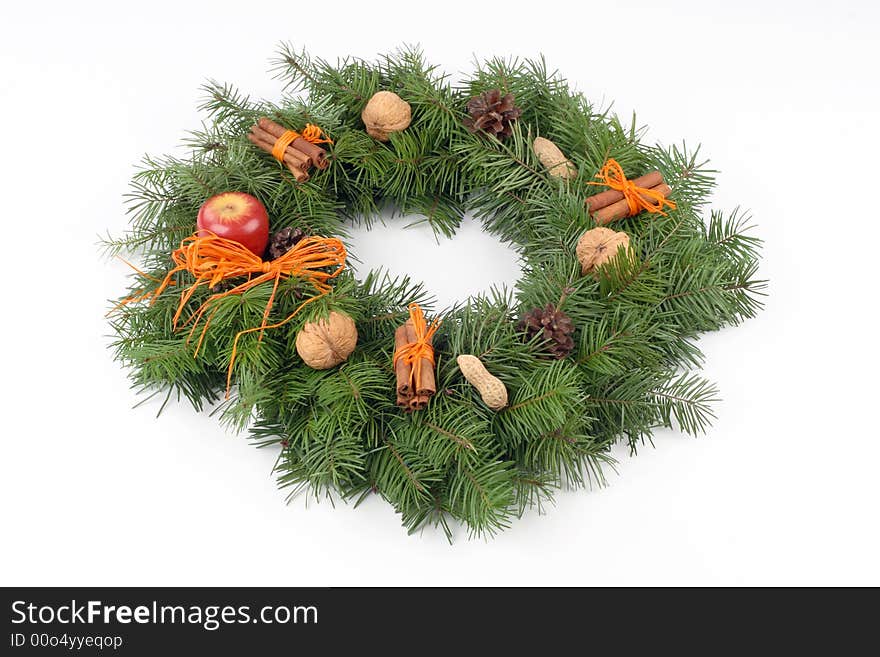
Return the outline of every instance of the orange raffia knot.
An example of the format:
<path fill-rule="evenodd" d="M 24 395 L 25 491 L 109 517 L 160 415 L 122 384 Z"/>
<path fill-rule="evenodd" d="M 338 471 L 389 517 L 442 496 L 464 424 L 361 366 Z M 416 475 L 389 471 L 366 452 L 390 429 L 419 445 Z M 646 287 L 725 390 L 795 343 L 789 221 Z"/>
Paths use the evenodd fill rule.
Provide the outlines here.
<path fill-rule="evenodd" d="M 411 303 L 408 308 L 416 337 L 416 341 L 402 346 L 395 351 L 392 364 L 395 368 L 400 359 L 411 368 L 410 383 L 412 390 L 416 390 L 421 379 L 421 375 L 423 359 L 429 361 L 431 368 L 435 366 L 434 350 L 430 341 L 440 325 L 440 320 L 435 318 L 428 327 L 423 311 L 417 303 Z"/>
<path fill-rule="evenodd" d="M 190 339 L 206 313 L 221 298 L 239 294 L 265 282 L 275 281 L 259 326 L 241 331 L 235 336 L 227 374 L 227 399 L 239 340 L 243 334 L 260 331 L 260 341 L 265 330 L 279 327 L 291 321 L 302 308 L 330 292 L 329 280 L 336 277 L 344 269 L 347 255 L 344 245 L 337 238 L 305 237 L 283 255 L 271 261 L 264 261 L 241 244 L 206 231 L 203 235 L 196 234 L 184 239 L 172 255 L 175 265 L 153 291 L 124 300 L 123 304 L 149 299 L 153 302 L 170 286 L 176 284 L 175 277 L 182 272 L 189 272 L 196 281 L 181 293 L 177 310 L 173 317 L 173 325 L 176 329 L 186 306 L 200 286 L 213 287 L 223 280 L 247 276 L 245 281 L 228 290 L 211 295 L 183 324 L 192 323 Z M 317 294 L 300 304 L 288 317 L 274 324 L 267 324 L 280 281 L 289 278 L 297 278 L 310 284 Z M 198 355 L 215 309 L 208 316 L 202 327 L 194 355 Z"/>
<path fill-rule="evenodd" d="M 334 143 L 323 132 L 321 128 L 313 124 L 307 124 L 301 133 L 291 130 L 286 130 L 275 142 L 273 146 L 272 153 L 273 157 L 281 163 L 284 159 L 284 154 L 288 146 L 294 141 L 300 137 L 313 144 L 330 143 Z"/>
<path fill-rule="evenodd" d="M 626 177 L 620 164 L 614 158 L 609 158 L 596 176 L 600 182 L 588 182 L 589 185 L 602 185 L 621 192 L 627 202 L 629 211 L 627 216 L 632 216 L 643 210 L 653 213 L 657 213 L 666 216 L 666 212 L 662 211 L 665 206 L 672 210 L 676 208 L 676 203 L 655 190 L 637 186 Z"/>

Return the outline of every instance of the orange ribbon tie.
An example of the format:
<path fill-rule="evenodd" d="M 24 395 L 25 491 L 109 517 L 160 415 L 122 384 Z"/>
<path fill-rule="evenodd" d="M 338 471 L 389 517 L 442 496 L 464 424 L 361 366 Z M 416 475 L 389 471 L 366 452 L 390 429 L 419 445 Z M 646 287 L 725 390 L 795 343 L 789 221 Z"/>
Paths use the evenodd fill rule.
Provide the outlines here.
<path fill-rule="evenodd" d="M 147 299 L 153 303 L 164 290 L 175 283 L 174 276 L 185 271 L 195 277 L 196 281 L 181 293 L 177 310 L 173 317 L 173 325 L 176 329 L 184 309 L 200 286 L 212 287 L 225 279 L 247 276 L 247 280 L 226 291 L 211 295 L 183 324 L 193 323 L 190 333 L 191 338 L 204 315 L 216 300 L 232 295 L 238 295 L 264 282 L 275 281 L 259 326 L 239 331 L 234 339 L 227 375 L 227 399 L 229 395 L 233 367 L 236 359 L 238 342 L 243 334 L 259 331 L 261 341 L 264 330 L 282 326 L 292 320 L 302 308 L 330 292 L 329 280 L 336 277 L 344 269 L 347 255 L 344 245 L 337 238 L 306 237 L 283 255 L 271 261 L 265 261 L 237 242 L 207 232 L 203 235 L 196 234 L 184 239 L 172 255 L 175 265 L 153 291 L 124 300 L 121 305 Z M 307 281 L 318 294 L 301 303 L 288 317 L 274 324 L 267 324 L 279 284 L 281 280 L 294 277 Z M 194 355 L 197 357 L 215 310 L 209 314 L 203 325 Z"/>
<path fill-rule="evenodd" d="M 436 317 L 428 327 L 422 310 L 417 303 L 411 303 L 408 308 L 416 337 L 416 341 L 402 346 L 394 352 L 392 364 L 395 368 L 399 360 L 403 359 L 404 363 L 410 366 L 411 370 L 410 381 L 412 390 L 417 391 L 421 375 L 423 359 L 428 361 L 432 367 L 436 365 L 433 346 L 429 342 L 439 327 L 440 322 Z"/>
<path fill-rule="evenodd" d="M 665 206 L 672 210 L 676 208 L 675 202 L 665 197 L 660 193 L 652 189 L 637 186 L 626 177 L 620 164 L 614 158 L 609 158 L 597 175 L 599 182 L 588 182 L 589 185 L 603 185 L 622 193 L 628 205 L 628 216 L 632 216 L 643 210 L 653 213 L 657 213 L 666 216 L 666 212 L 662 211 Z"/>

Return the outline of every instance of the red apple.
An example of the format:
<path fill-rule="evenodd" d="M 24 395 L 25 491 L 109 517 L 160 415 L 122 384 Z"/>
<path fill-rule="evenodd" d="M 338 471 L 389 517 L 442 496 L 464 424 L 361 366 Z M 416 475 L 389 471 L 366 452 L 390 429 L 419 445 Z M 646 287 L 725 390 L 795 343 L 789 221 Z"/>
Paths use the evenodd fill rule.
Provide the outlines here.
<path fill-rule="evenodd" d="M 263 257 L 269 238 L 269 224 L 267 211 L 258 199 L 248 194 L 239 192 L 225 192 L 209 198 L 200 208 L 197 220 L 200 235 L 204 235 L 206 230 L 220 237 L 238 242 L 259 257 Z"/>

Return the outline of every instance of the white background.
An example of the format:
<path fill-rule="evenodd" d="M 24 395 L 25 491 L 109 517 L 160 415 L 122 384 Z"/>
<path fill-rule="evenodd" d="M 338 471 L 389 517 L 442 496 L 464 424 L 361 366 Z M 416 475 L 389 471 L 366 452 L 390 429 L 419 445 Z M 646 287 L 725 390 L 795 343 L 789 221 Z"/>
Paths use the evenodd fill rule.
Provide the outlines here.
<path fill-rule="evenodd" d="M 505 0 L 475 3 L 358 2 L 261 2 L 2 3 L 0 49 L 2 308 L 2 415 L 0 584 L 358 585 L 427 584 L 880 584 L 877 508 L 880 435 L 877 428 L 877 239 L 878 5 L 874 2 L 693 2 L 521 3 Z M 368 58 L 403 43 L 421 43 L 430 59 L 452 73 L 469 70 L 473 56 L 543 54 L 581 90 L 627 117 L 635 109 L 655 141 L 700 143 L 720 173 L 716 208 L 750 207 L 766 244 L 761 274 L 771 282 L 766 310 L 755 321 L 705 338 L 706 372 L 723 390 L 718 420 L 705 438 L 694 439 L 664 431 L 634 459 L 619 449 L 620 464 L 607 489 L 563 494 L 544 517 L 531 513 L 493 541 L 459 539 L 451 548 L 438 531 L 408 538 L 389 507 L 376 499 L 362 507 L 285 501 L 268 474 L 274 458 L 181 403 L 156 420 L 156 404 L 132 409 L 136 399 L 105 347 L 105 300 L 121 293 L 126 268 L 100 258 L 94 242 L 107 229 L 118 234 L 126 225 L 122 194 L 141 154 L 169 152 L 189 128 L 198 126 L 198 85 L 209 77 L 230 82 L 257 96 L 277 98 L 280 89 L 267 72 L 268 61 L 282 39 L 329 59 L 348 53 Z M 433 248 L 428 232 L 401 231 L 397 222 L 368 236 L 358 231 L 351 247 L 363 261 L 422 278 L 447 303 L 517 277 L 515 257 L 471 223 L 455 240 Z"/>

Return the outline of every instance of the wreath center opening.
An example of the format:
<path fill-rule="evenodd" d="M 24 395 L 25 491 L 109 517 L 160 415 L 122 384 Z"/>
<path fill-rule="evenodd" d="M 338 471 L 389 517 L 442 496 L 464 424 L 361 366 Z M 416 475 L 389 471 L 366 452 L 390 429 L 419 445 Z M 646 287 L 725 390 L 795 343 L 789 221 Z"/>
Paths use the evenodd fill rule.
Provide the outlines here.
<path fill-rule="evenodd" d="M 436 301 L 439 307 L 449 307 L 464 301 L 469 297 L 488 292 L 494 287 L 512 289 L 521 274 L 521 260 L 515 249 L 484 230 L 481 222 L 467 213 L 453 237 L 437 236 L 427 222 L 417 215 L 395 216 L 386 215 L 368 226 L 364 223 L 351 227 L 346 242 L 359 261 L 354 263 L 361 278 L 371 270 L 381 269 L 396 277 L 409 276 L 413 282 L 421 282 Z"/>

